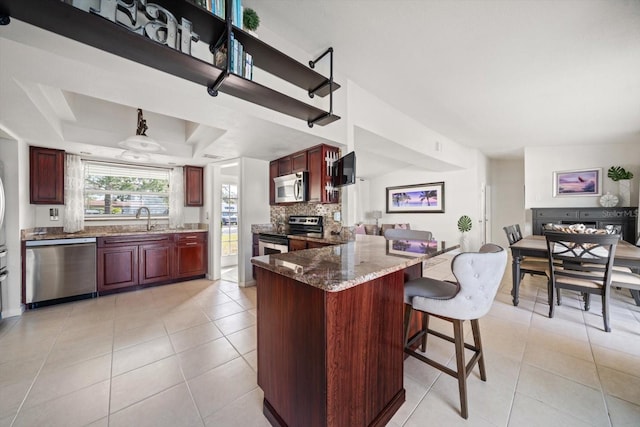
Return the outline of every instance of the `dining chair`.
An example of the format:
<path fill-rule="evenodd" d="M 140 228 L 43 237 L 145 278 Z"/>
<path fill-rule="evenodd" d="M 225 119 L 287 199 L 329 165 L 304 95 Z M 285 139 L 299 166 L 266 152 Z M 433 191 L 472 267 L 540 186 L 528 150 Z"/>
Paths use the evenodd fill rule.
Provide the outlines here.
<path fill-rule="evenodd" d="M 610 332 L 609 311 L 610 288 L 612 284 L 613 261 L 617 244 L 620 238 L 618 234 L 600 234 L 570 233 L 550 231 L 545 234 L 549 256 L 549 280 L 548 284 L 549 302 L 549 317 L 553 318 L 555 307 L 555 300 L 561 306 L 561 289 L 577 291 L 583 295 L 585 312 L 590 309 L 590 294 L 600 295 L 602 299 L 602 313 L 605 332 Z"/>
<path fill-rule="evenodd" d="M 520 262 L 520 281 L 524 278 L 525 274 L 536 275 L 541 275 L 547 277 L 547 266 L 548 262 L 547 258 L 532 257 L 529 256 L 521 258 Z M 512 245 L 523 238 L 519 224 L 515 224 L 503 227 L 510 245 Z"/>
<path fill-rule="evenodd" d="M 478 365 L 482 382 L 487 379 L 478 320 L 488 312 L 495 297 L 506 267 L 507 253 L 502 247 L 492 244 L 486 244 L 481 247 L 479 252 L 466 252 L 456 255 L 452 260 L 451 269 L 456 279 L 456 282 L 442 281 L 424 277 L 411 280 L 405 283 L 405 308 L 404 331 L 405 341 L 404 352 L 457 379 L 461 406 L 461 417 L 468 419 L 467 378 L 474 367 Z M 430 334 L 454 344 L 456 356 L 456 371 L 426 356 L 426 338 Z M 453 337 L 428 328 L 429 316 L 434 316 L 453 323 Z M 414 311 L 422 312 L 423 322 L 422 329 L 409 338 L 411 318 Z M 465 320 L 470 320 L 473 338 L 473 345 L 466 343 L 464 339 L 463 324 Z M 465 349 L 471 350 L 473 354 L 467 363 L 465 356 Z M 421 352 L 416 351 L 412 347 L 421 339 Z"/>
<path fill-rule="evenodd" d="M 390 240 L 423 240 L 428 241 L 432 240 L 432 232 L 428 231 L 405 229 L 387 229 L 384 233 L 385 239 Z"/>

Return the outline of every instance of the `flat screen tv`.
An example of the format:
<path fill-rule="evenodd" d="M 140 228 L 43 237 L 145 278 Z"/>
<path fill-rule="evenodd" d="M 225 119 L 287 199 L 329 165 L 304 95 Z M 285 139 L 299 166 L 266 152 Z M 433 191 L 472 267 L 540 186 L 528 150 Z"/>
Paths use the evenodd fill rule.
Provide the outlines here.
<path fill-rule="evenodd" d="M 356 179 L 356 169 L 355 171 L 356 161 L 355 152 L 352 151 L 336 161 L 333 171 L 334 171 L 333 180 L 333 186 L 337 188 L 355 183 Z"/>

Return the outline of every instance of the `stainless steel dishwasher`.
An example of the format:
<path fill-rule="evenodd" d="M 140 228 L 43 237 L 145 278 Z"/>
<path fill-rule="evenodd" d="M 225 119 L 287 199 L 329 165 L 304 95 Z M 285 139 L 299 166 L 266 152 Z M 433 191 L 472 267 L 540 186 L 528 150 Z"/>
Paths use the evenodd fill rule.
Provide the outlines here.
<path fill-rule="evenodd" d="M 27 241 L 25 265 L 26 273 L 26 302 L 29 308 L 33 308 L 50 303 L 72 299 L 96 296 L 96 238 L 73 238 L 50 240 Z"/>

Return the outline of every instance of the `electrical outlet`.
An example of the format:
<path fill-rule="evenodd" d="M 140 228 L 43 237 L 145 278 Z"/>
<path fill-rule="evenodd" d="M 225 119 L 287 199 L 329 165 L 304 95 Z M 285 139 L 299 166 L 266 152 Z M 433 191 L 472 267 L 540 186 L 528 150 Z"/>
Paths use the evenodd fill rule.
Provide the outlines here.
<path fill-rule="evenodd" d="M 333 217 L 334 221 L 339 222 L 341 221 L 341 212 L 337 211 L 339 212 L 334 212 L 334 213 Z"/>

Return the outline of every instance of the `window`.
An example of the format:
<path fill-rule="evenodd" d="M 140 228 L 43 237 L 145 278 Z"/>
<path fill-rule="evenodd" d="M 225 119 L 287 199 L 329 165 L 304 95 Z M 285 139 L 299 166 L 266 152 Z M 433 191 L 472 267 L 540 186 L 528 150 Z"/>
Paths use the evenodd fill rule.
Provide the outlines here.
<path fill-rule="evenodd" d="M 152 217 L 168 216 L 169 198 L 169 170 L 166 169 L 86 161 L 85 166 L 85 180 L 84 209 L 85 219 L 96 218 L 115 218 L 134 217 L 139 208 L 143 206 L 149 208 Z"/>
<path fill-rule="evenodd" d="M 237 255 L 238 251 L 238 212 L 237 208 L 238 204 L 238 196 L 237 185 L 231 184 L 222 184 L 221 189 L 222 202 L 221 211 L 221 226 L 222 230 L 221 237 L 222 256 L 228 256 Z"/>

